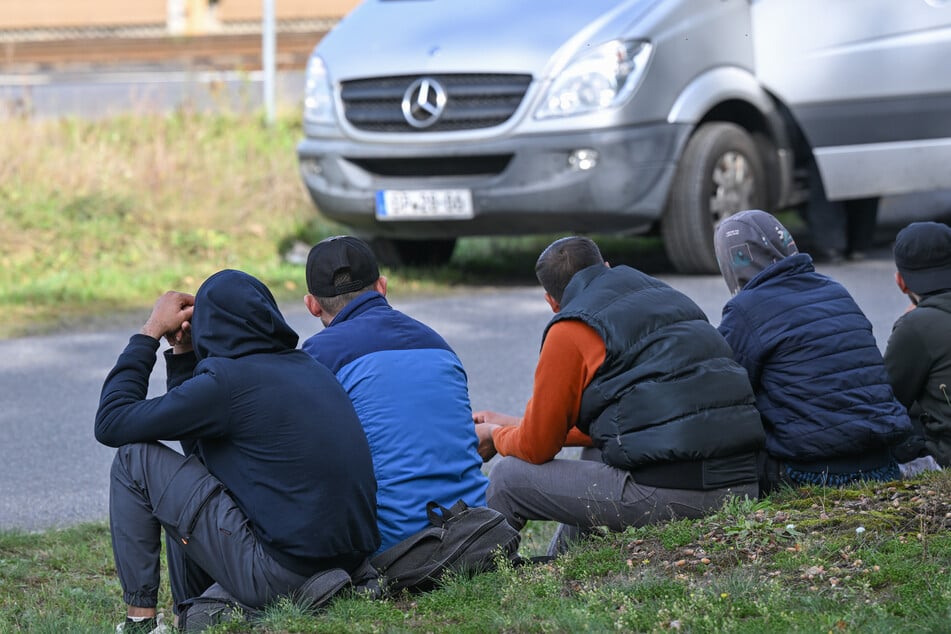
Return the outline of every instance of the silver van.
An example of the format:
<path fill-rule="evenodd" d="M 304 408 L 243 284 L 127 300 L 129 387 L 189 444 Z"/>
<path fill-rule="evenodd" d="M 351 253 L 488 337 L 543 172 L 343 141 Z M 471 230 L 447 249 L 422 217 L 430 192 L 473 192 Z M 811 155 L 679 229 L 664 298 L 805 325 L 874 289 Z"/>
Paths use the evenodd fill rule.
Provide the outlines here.
<path fill-rule="evenodd" d="M 316 46 L 307 70 L 303 139 L 297 148 L 302 179 L 322 214 L 373 240 L 385 260 L 417 263 L 446 261 L 460 236 L 570 232 L 646 232 L 659 228 L 670 261 L 681 272 L 717 272 L 711 236 L 718 221 L 747 207 L 778 210 L 801 206 L 819 185 L 831 201 L 951 188 L 951 0 L 364 0 Z"/>

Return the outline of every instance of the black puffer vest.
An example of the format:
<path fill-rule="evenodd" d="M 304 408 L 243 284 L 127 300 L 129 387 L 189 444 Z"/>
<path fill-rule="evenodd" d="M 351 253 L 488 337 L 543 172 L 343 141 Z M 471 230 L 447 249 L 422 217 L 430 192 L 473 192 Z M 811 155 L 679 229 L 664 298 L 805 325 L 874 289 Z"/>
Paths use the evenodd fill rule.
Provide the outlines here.
<path fill-rule="evenodd" d="M 576 273 L 566 289 L 561 309 L 548 326 L 568 318 L 582 321 L 599 333 L 606 346 L 606 359 L 583 394 L 578 427 L 591 436 L 607 464 L 631 471 L 639 483 L 667 488 L 705 490 L 756 482 L 756 452 L 764 442 L 764 433 L 746 371 L 733 361 L 730 347 L 692 300 L 660 281 L 627 266 L 612 268 L 596 265 Z"/>

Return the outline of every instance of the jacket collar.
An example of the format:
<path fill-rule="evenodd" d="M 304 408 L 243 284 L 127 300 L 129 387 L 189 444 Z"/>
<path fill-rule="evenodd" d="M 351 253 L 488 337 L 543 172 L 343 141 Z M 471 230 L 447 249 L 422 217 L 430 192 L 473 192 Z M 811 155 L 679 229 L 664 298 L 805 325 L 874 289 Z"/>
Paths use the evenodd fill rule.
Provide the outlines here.
<path fill-rule="evenodd" d="M 346 305 L 334 318 L 331 322 L 328 327 L 347 321 L 360 315 L 371 309 L 378 307 L 390 307 L 384 296 L 374 290 L 361 294 Z"/>
<path fill-rule="evenodd" d="M 815 272 L 815 268 L 811 256 L 805 253 L 798 253 L 784 258 L 770 265 L 761 271 L 750 280 L 739 292 L 757 287 L 775 278 L 805 273 L 811 273 Z"/>
<path fill-rule="evenodd" d="M 590 266 L 575 273 L 572 277 L 565 289 L 560 303 L 563 309 L 574 298 L 578 295 L 596 279 L 602 275 L 606 274 L 610 269 L 602 264 L 598 264 Z"/>

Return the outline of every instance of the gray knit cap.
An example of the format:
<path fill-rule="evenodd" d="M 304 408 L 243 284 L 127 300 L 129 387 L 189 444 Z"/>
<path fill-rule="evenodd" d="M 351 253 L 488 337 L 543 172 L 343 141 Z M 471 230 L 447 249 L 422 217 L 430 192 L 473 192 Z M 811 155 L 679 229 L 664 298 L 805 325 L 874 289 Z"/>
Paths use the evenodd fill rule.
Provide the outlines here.
<path fill-rule="evenodd" d="M 788 256 L 798 254 L 798 249 L 790 233 L 775 217 L 761 210 L 747 210 L 728 217 L 720 223 L 715 232 L 714 243 L 717 259 L 721 273 L 730 291 L 734 296 L 753 277 L 770 265 Z"/>

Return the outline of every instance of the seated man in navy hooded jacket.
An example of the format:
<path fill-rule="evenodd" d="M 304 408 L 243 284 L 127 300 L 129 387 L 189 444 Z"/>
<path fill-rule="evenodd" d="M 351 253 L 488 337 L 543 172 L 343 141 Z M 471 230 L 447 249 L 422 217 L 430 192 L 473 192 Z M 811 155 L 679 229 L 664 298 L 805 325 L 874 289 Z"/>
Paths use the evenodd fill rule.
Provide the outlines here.
<path fill-rule="evenodd" d="M 719 330 L 733 349 L 736 360 L 746 368 L 766 430 L 765 452 L 760 460 L 760 485 L 765 493 L 780 484 L 840 486 L 863 480 L 888 481 L 902 477 L 891 448 L 911 431 L 911 421 L 893 393 L 870 323 L 846 289 L 838 282 L 815 271 L 810 255 L 799 253 L 793 238 L 778 220 L 764 211 L 748 210 L 729 217 L 719 224 L 715 236 L 715 248 L 721 272 L 734 297 L 725 304 Z"/>
<path fill-rule="evenodd" d="M 377 511 L 383 551 L 427 526 L 426 503 L 433 501 L 447 507 L 461 499 L 470 506 L 484 506 L 488 480 L 481 470 L 482 464 L 473 427 L 466 372 L 456 354 L 442 337 L 426 325 L 392 308 L 385 298 L 386 278 L 380 275 L 377 262 L 368 244 L 350 235 L 325 239 L 310 250 L 306 271 L 309 294 L 305 297 L 306 308 L 326 326 L 303 343 L 303 349 L 333 371 L 352 399 L 370 445 L 378 487 Z"/>
<path fill-rule="evenodd" d="M 296 347 L 298 337 L 285 321 L 268 289 L 259 280 L 238 271 L 224 270 L 204 281 L 196 296 L 171 291 L 160 297 L 140 334 L 133 335 L 104 384 L 94 431 L 100 443 L 119 448 L 111 469 L 110 522 L 115 560 L 129 616 L 121 631 L 166 631 L 156 621 L 161 527 L 166 530 L 171 590 L 177 604 L 208 589 L 214 582 L 244 606 L 258 608 L 297 589 L 316 572 L 339 567 L 355 575 L 380 544 L 374 513 L 375 485 L 367 441 L 347 395 L 328 370 Z M 165 354 L 168 377 L 166 395 L 147 399 L 149 379 L 162 337 L 174 345 Z M 181 440 L 184 456 L 157 441 Z"/>

